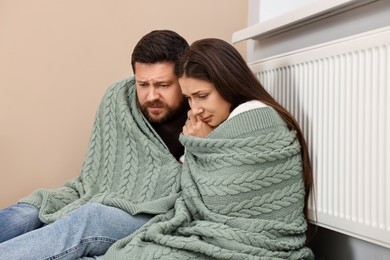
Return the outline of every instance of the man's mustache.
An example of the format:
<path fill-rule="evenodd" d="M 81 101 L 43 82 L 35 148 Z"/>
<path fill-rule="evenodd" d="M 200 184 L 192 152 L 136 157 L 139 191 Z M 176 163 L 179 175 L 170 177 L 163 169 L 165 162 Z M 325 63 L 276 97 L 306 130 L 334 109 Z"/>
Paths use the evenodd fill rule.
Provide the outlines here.
<path fill-rule="evenodd" d="M 164 103 L 160 101 L 155 101 L 151 102 L 148 102 L 144 103 L 143 107 L 158 106 L 164 106 Z"/>

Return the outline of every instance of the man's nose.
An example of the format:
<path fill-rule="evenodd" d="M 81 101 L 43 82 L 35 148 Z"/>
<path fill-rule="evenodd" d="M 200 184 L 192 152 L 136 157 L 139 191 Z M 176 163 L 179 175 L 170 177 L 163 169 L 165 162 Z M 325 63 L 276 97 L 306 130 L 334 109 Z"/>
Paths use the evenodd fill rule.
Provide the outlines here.
<path fill-rule="evenodd" d="M 149 101 L 153 101 L 158 99 L 159 98 L 159 94 L 157 89 L 156 88 L 151 86 L 149 89 L 149 91 L 147 95 L 147 100 Z"/>

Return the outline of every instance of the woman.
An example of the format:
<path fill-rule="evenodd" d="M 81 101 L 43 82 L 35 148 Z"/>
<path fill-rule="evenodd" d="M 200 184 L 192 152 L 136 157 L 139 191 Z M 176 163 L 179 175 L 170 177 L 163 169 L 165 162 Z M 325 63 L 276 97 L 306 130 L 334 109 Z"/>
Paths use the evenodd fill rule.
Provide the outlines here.
<path fill-rule="evenodd" d="M 191 109 L 180 140 L 186 148 L 181 181 L 182 194 L 175 204 L 175 210 L 155 218 L 129 239 L 121 240 L 111 248 L 105 259 L 115 258 L 142 259 L 314 259 L 311 250 L 305 246 L 308 219 L 307 206 L 312 183 L 312 174 L 306 145 L 299 126 L 292 116 L 268 94 L 253 74 L 240 55 L 230 44 L 218 39 L 204 39 L 193 43 L 182 58 L 181 65 L 176 68 L 183 94 L 187 97 Z"/>

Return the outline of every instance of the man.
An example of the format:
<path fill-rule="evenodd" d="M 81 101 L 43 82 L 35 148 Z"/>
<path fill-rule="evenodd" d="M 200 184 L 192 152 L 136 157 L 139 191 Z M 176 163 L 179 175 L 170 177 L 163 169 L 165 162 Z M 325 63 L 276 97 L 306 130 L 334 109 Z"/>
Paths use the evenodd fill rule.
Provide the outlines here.
<path fill-rule="evenodd" d="M 56 190 L 41 189 L 21 200 L 18 204 L 0 211 L 0 259 L 75 259 L 86 256 L 102 256 L 114 242 L 129 235 L 155 216 L 166 212 L 172 208 L 180 190 L 180 179 L 181 165 L 178 161 L 184 150 L 178 138 L 187 116 L 188 105 L 181 92 L 177 77 L 174 72 L 175 64 L 189 44 L 177 33 L 166 30 L 158 30 L 147 34 L 137 43 L 132 55 L 132 66 L 135 76 L 112 85 L 105 94 L 97 113 L 84 165 L 80 176 Z"/>

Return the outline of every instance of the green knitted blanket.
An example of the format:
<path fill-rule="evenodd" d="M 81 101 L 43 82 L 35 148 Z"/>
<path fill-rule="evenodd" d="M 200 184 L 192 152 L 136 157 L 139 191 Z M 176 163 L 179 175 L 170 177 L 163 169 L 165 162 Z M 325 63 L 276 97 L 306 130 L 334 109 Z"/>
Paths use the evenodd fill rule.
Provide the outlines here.
<path fill-rule="evenodd" d="M 52 222 L 74 209 L 88 202 L 95 202 L 120 208 L 131 214 L 142 212 L 154 214 L 164 213 L 173 208 L 174 203 L 179 195 L 181 165 L 171 154 L 163 142 L 143 116 L 136 103 L 135 82 L 132 77 L 112 85 L 107 91 L 99 107 L 96 117 L 81 175 L 58 189 L 42 189 L 23 199 L 19 202 L 32 204 L 40 208 L 40 219 L 46 223 Z"/>
<path fill-rule="evenodd" d="M 294 131 L 290 131 L 275 110 L 269 107 L 265 107 L 246 111 L 225 121 L 206 138 L 198 138 L 190 136 L 181 136 L 180 140 L 186 148 L 186 152 L 181 181 L 182 187 L 182 196 L 176 201 L 175 208 L 166 214 L 158 216 L 131 236 L 119 241 L 110 248 L 103 259 L 313 259 L 312 251 L 305 246 L 305 231 L 307 227 L 303 212 L 305 195 L 299 142 Z"/>

